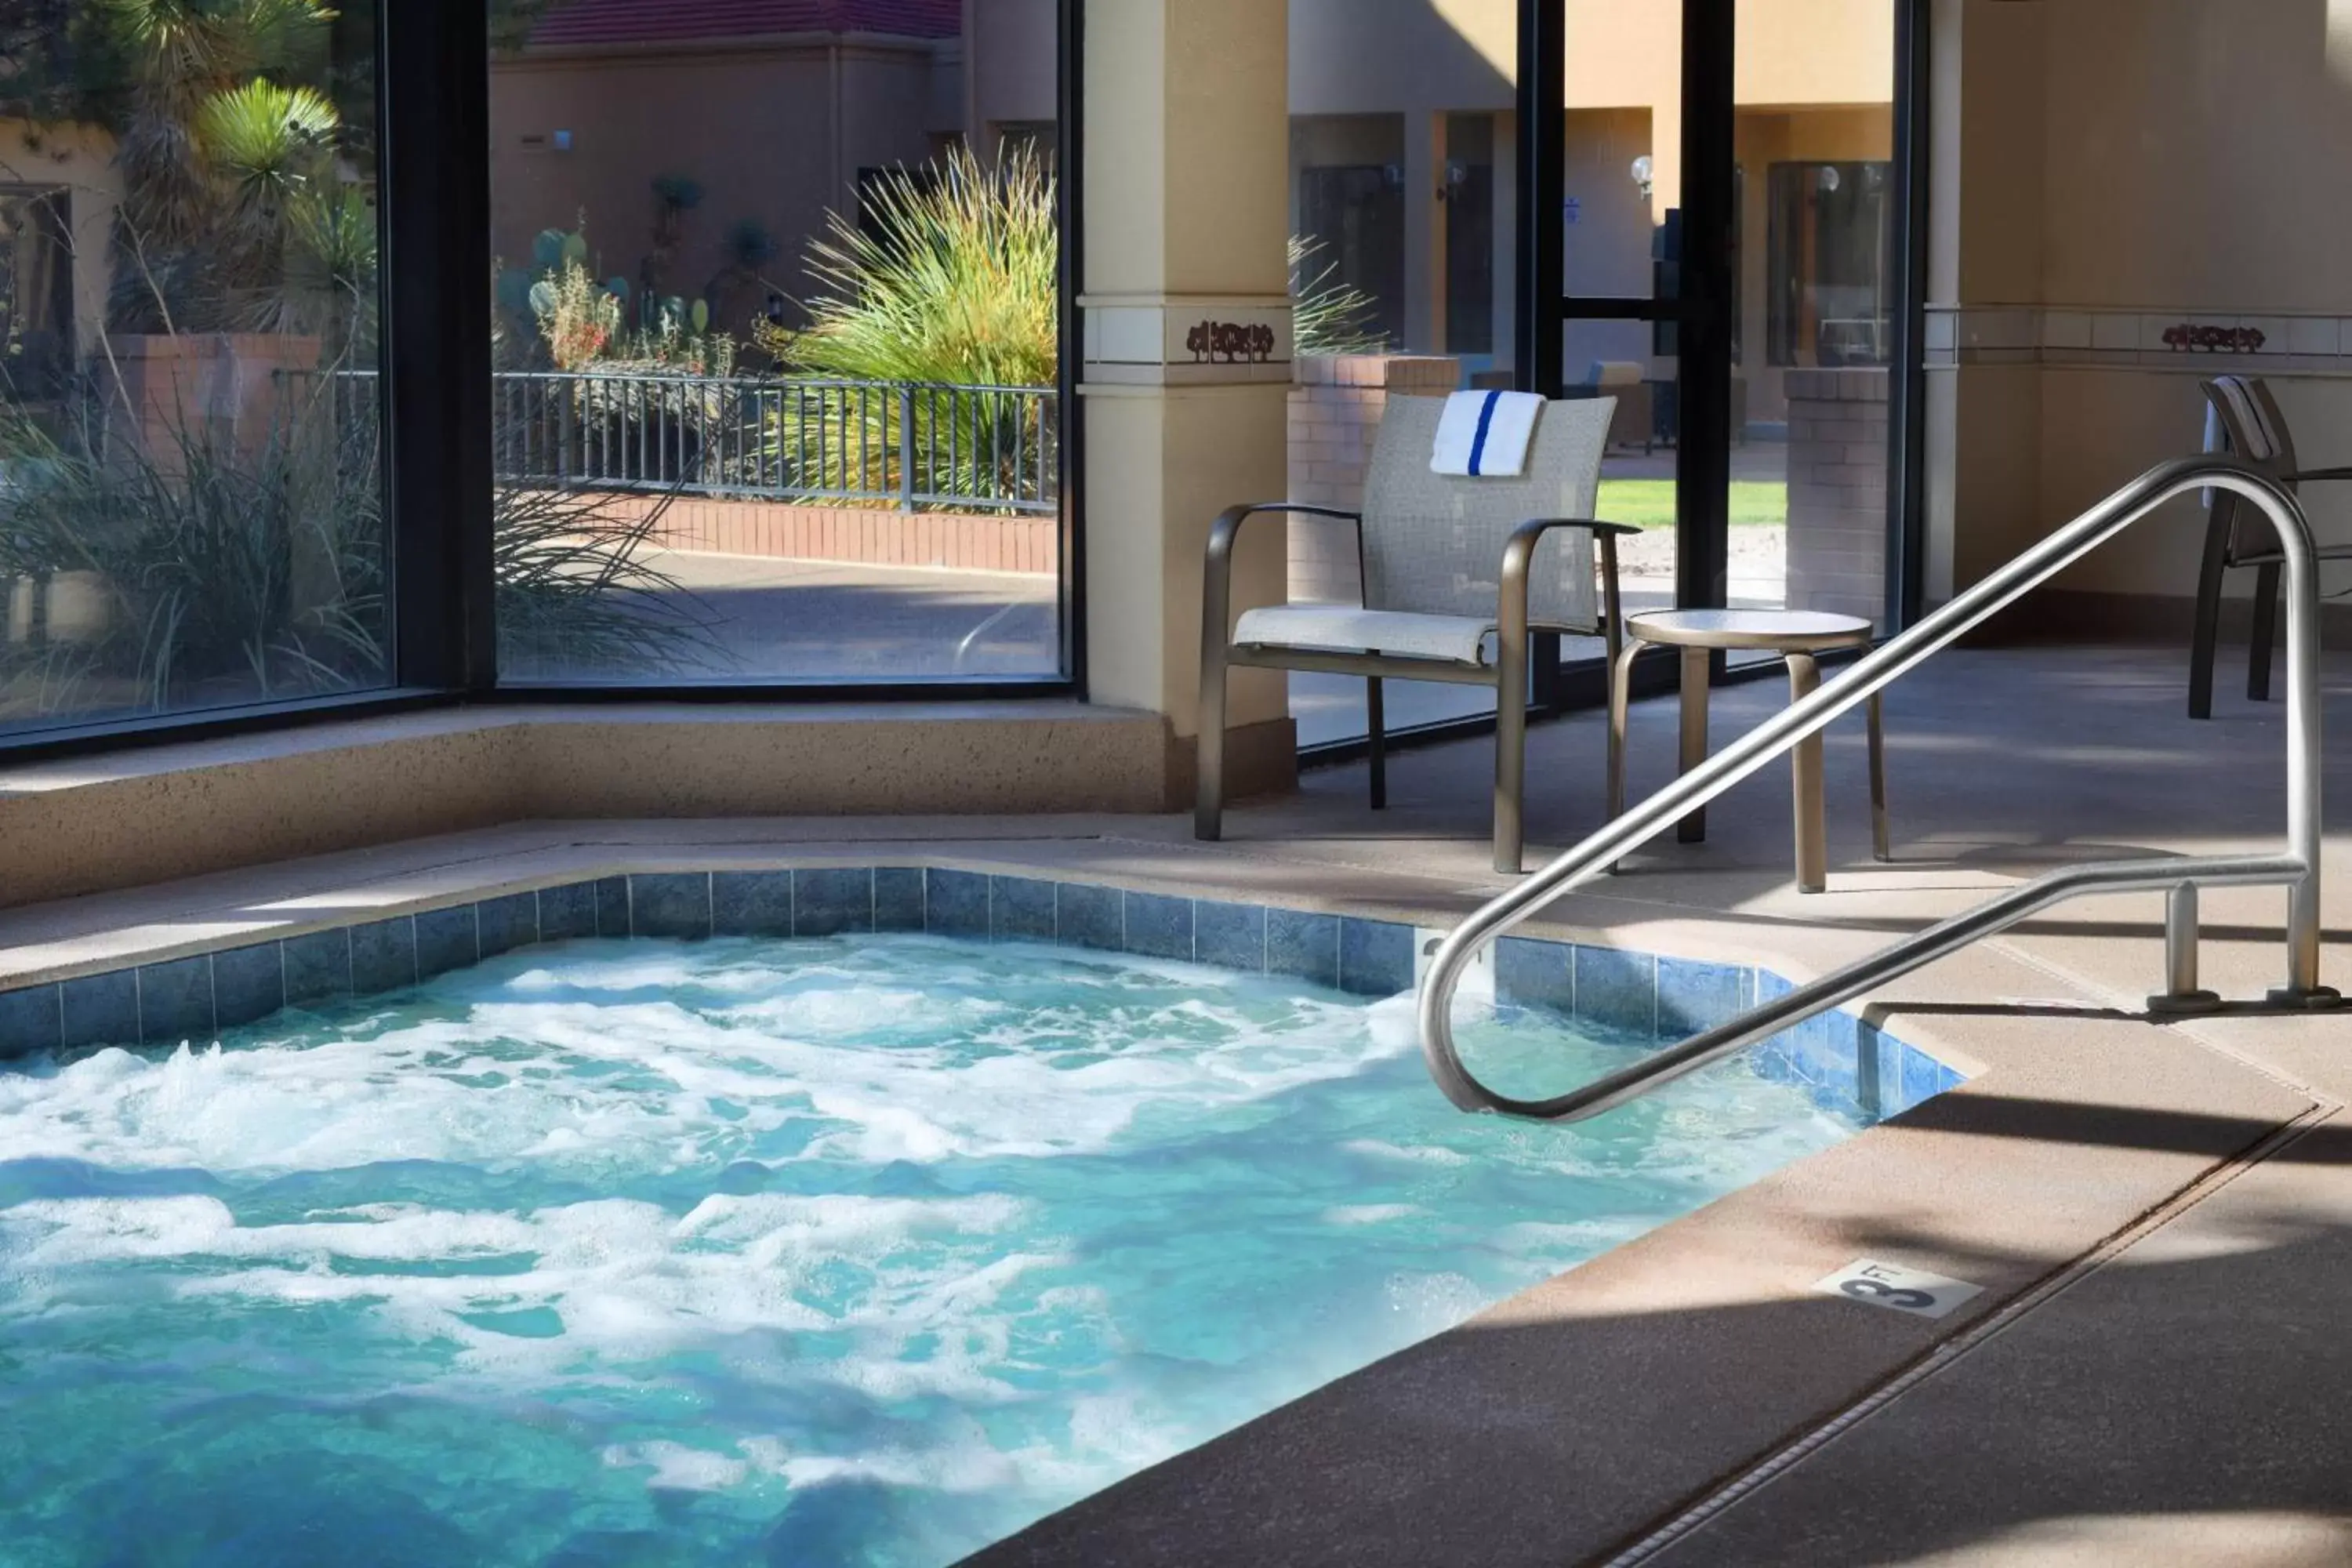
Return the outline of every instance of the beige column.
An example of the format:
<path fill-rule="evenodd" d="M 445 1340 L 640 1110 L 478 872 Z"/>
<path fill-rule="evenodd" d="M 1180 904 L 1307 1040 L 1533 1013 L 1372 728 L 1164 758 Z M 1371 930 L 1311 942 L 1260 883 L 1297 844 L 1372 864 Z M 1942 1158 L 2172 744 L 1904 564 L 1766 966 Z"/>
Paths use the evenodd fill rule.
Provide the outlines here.
<path fill-rule="evenodd" d="M 1087 441 L 1087 620 L 1090 694 L 1094 701 L 1153 710 L 1168 720 L 1170 806 L 1189 801 L 1197 692 L 1202 558 L 1211 522 L 1223 507 L 1286 494 L 1286 400 L 1292 374 L 1287 273 L 1287 31 L 1285 7 L 1260 0 L 1093 0 L 1087 16 L 1084 331 L 1081 384 Z M 1241 669 L 1232 675 L 1227 774 L 1236 794 L 1295 781 L 1295 736 L 1280 673 Z M 1255 524 L 1236 559 L 1234 610 L 1280 601 L 1286 587 L 1286 530 L 1278 515 Z M 1210 337 L 1256 346 L 1221 353 Z"/>
<path fill-rule="evenodd" d="M 2030 544 L 2041 532 L 2042 374 L 2034 355 L 2011 330 L 2040 305 L 2043 290 L 2047 18 L 2042 7 L 1976 0 L 1935 0 L 1932 17 L 1931 157 L 1927 310 L 1926 595 L 1931 605 L 1970 584 Z"/>

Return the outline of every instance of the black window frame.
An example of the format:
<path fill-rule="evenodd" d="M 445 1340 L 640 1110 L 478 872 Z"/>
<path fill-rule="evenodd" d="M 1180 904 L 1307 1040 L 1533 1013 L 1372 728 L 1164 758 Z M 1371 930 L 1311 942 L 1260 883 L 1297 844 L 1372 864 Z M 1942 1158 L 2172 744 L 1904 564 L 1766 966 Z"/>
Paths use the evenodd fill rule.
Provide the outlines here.
<path fill-rule="evenodd" d="M 1517 46 L 1518 202 L 1515 376 L 1518 388 L 1554 395 L 1565 380 L 1562 324 L 1571 319 L 1643 321 L 1680 353 L 1685 396 L 1677 463 L 1676 603 L 1685 607 L 1721 607 L 1727 598 L 1730 447 L 1728 389 L 1742 332 L 1738 247 L 1748 193 L 1734 147 L 1737 0 L 1680 0 L 1684 206 L 1676 211 L 1687 258 L 1678 258 L 1649 299 L 1563 296 L 1565 230 L 1558 222 L 1527 222 L 1528 214 L 1558 212 L 1565 191 L 1567 22 L 1565 0 L 1519 0 Z M 1885 199 L 1895 226 L 1894 281 L 1900 291 L 1891 321 L 1885 634 L 1899 632 L 1922 614 L 1925 560 L 1925 314 L 1928 236 L 1928 94 L 1932 73 L 1930 0 L 1888 0 L 1894 8 L 1893 186 Z M 1530 718 L 1541 720 L 1602 706 L 1607 700 L 1604 659 L 1562 659 L 1557 638 L 1538 638 L 1531 668 Z M 1389 731 L 1388 749 L 1447 742 L 1493 731 L 1489 713 Z M 1637 696 L 1671 691 L 1679 684 L 1679 661 L 1662 649 L 1637 659 L 1633 679 Z M 1361 737 L 1301 748 L 1303 765 L 1345 764 L 1368 753 Z M 1777 675 L 1777 662 L 1727 667 L 1717 655 L 1716 679 L 1740 680 Z"/>
<path fill-rule="evenodd" d="M 383 1 L 378 9 L 378 188 L 382 222 L 380 397 L 391 555 L 392 671 L 388 686 L 302 700 L 74 722 L 0 736 L 0 761 L 22 761 L 286 728 L 363 716 L 469 705 L 880 703 L 1087 697 L 1083 404 L 1076 391 L 1079 333 L 1076 282 L 1082 274 L 1083 0 L 1056 0 L 1057 86 L 1055 121 L 1062 353 L 1057 381 L 1062 416 L 1058 672 L 1042 677 L 870 680 L 499 684 L 492 580 L 492 479 L 489 114 L 490 44 L 480 5 L 451 0 Z"/>

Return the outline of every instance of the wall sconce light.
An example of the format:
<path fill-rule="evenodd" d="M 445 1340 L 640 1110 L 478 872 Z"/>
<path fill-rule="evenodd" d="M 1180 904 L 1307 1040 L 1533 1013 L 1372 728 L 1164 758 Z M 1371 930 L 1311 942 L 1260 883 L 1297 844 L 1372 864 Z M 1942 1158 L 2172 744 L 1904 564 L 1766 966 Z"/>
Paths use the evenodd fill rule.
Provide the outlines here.
<path fill-rule="evenodd" d="M 1646 153 L 1636 157 L 1633 162 L 1630 170 L 1631 177 L 1640 189 L 1642 196 L 1645 201 L 1652 198 L 1654 187 L 1654 162 L 1652 156 Z"/>

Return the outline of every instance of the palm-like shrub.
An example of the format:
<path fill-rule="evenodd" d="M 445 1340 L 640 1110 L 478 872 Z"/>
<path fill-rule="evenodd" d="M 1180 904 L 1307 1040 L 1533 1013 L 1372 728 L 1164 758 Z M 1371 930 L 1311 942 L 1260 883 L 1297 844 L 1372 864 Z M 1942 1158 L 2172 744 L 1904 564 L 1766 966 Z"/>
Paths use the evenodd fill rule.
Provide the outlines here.
<path fill-rule="evenodd" d="M 21 425 L 12 433 L 8 483 L 0 489 L 0 578 L 16 580 L 26 610 L 65 585 L 78 591 L 83 612 L 68 636 L 41 626 L 39 613 L 20 616 L 0 657 L 0 688 L 7 709 L 37 712 L 140 711 L 305 696 L 382 680 L 384 668 L 383 529 L 372 453 L 339 452 L 321 405 L 289 408 L 265 431 L 244 440 L 197 420 L 181 426 L 160 453 L 139 442 L 104 442 L 104 405 L 61 442 Z"/>
<path fill-rule="evenodd" d="M 366 167 L 365 149 L 349 146 L 341 117 L 329 97 L 299 79 L 325 79 L 333 10 L 322 0 L 97 0 L 94 21 L 115 79 L 91 95 L 117 132 L 124 189 L 118 213 L 120 263 L 115 269 L 114 325 L 129 331 L 298 331 L 361 341 L 371 331 L 375 252 L 373 222 L 345 173 Z"/>
<path fill-rule="evenodd" d="M 769 342 L 789 369 L 806 376 L 847 382 L 911 384 L 919 388 L 1050 388 L 1058 369 L 1058 237 L 1054 179 L 1024 146 L 991 169 L 960 148 L 919 173 L 895 169 L 867 186 L 865 226 L 836 212 L 809 251 L 808 269 L 820 287 L 806 328 Z M 768 420 L 767 437 L 786 472 L 811 489 L 893 495 L 905 486 L 921 493 L 975 498 L 1018 496 L 1051 469 L 1053 436 L 1047 398 L 970 391 L 874 395 L 803 386 L 786 396 Z"/>
<path fill-rule="evenodd" d="M 1303 357 L 1381 353 L 1390 345 L 1374 322 L 1376 301 L 1341 278 L 1337 262 L 1325 258 L 1322 240 L 1294 236 L 1288 240 L 1288 261 L 1293 308 L 1294 353 Z"/>
<path fill-rule="evenodd" d="M 289 699 L 378 684 L 387 678 L 385 531 L 376 425 L 371 408 L 352 418 L 329 377 L 294 379 L 265 430 L 237 432 L 191 420 L 158 453 L 137 442 L 106 441 L 109 399 L 92 395 L 61 437 L 17 417 L 0 429 L 0 579 L 12 592 L 0 601 L 0 722 L 28 716 L 171 710 L 228 702 Z M 642 677 L 690 671 L 715 662 L 709 610 L 658 568 L 654 552 L 666 508 L 593 490 L 501 486 L 494 496 L 493 587 L 502 668 L 511 675 Z M 71 627 L 48 626 L 48 605 L 68 597 L 79 605 Z"/>

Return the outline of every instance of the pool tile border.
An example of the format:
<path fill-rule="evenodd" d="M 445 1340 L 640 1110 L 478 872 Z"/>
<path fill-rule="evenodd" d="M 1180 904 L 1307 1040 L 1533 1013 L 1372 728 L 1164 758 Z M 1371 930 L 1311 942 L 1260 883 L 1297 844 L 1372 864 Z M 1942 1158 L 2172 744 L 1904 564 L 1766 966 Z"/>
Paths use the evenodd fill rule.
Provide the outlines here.
<path fill-rule="evenodd" d="M 1393 996 L 1415 984 L 1417 931 L 1404 923 L 1038 878 L 939 868 L 828 868 L 635 873 L 552 886 L 0 992 L 0 1058 L 62 1048 L 189 1041 L 264 1018 L 286 1006 L 394 991 L 518 949 L 577 938 L 787 936 L 910 932 L 1116 952 L 1299 979 L 1364 996 Z M 1494 951 L 1495 1002 L 1666 1044 L 1792 988 L 1770 970 L 1535 938 L 1504 937 Z M 1759 1074 L 1798 1087 L 1824 1110 L 1890 1117 L 1964 1081 L 1964 1074 L 1848 1013 L 1834 1010 L 1750 1047 Z"/>

